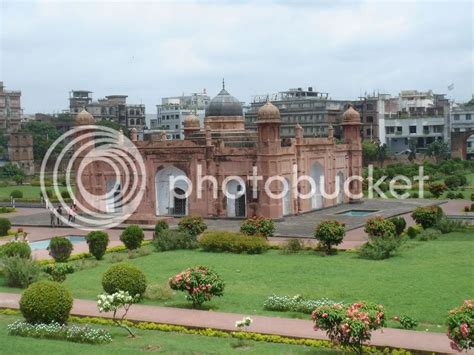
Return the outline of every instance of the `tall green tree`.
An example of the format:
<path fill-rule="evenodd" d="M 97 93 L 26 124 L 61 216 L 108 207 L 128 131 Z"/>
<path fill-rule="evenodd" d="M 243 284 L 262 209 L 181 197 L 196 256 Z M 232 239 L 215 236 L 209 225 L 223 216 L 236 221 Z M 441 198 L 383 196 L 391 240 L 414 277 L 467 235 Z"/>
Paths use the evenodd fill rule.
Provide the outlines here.
<path fill-rule="evenodd" d="M 60 136 L 60 132 L 56 128 L 55 126 L 48 122 L 36 121 L 29 121 L 25 126 L 22 131 L 24 132 L 31 133 L 33 138 L 33 153 L 35 161 L 41 161 L 45 155 L 47 151 L 54 141 Z M 55 151 L 59 152 L 61 148 L 60 144 Z"/>
<path fill-rule="evenodd" d="M 430 156 L 434 157 L 435 161 L 438 162 L 445 159 L 449 158 L 450 154 L 450 150 L 448 144 L 445 142 L 441 140 L 437 140 L 428 145 L 427 150 L 427 155 Z"/>
<path fill-rule="evenodd" d="M 378 154 L 378 146 L 376 143 L 369 141 L 363 141 L 362 144 L 362 151 L 364 166 L 368 165 L 376 160 L 377 160 Z"/>

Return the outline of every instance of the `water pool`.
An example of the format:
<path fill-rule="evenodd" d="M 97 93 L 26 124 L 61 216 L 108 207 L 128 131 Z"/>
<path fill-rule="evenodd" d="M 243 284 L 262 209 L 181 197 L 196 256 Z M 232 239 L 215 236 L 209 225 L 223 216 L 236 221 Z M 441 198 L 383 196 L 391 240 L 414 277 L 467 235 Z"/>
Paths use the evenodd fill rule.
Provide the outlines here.
<path fill-rule="evenodd" d="M 350 210 L 344 211 L 337 213 L 338 215 L 351 216 L 355 217 L 358 216 L 366 216 L 376 212 L 378 212 L 378 210 L 367 210 L 353 209 L 355 210 Z"/>
<path fill-rule="evenodd" d="M 45 239 L 47 240 L 43 240 L 31 242 L 29 244 L 32 251 L 35 250 L 47 249 L 50 243 L 50 239 Z M 85 242 L 85 237 L 83 236 L 78 236 L 71 235 L 65 237 L 70 240 L 72 244 L 76 244 L 81 242 Z"/>

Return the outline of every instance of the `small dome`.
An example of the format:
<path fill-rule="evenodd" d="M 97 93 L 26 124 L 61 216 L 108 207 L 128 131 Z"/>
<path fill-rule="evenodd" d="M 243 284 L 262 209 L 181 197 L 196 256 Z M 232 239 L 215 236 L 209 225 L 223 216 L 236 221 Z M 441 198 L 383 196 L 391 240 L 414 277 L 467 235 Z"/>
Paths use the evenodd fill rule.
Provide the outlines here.
<path fill-rule="evenodd" d="M 131 133 L 137 133 L 138 131 L 134 126 L 131 130 Z"/>
<path fill-rule="evenodd" d="M 236 98 L 231 95 L 223 88 L 216 97 L 213 98 L 206 109 L 205 117 L 214 116 L 243 116 L 243 111 L 241 103 Z"/>
<path fill-rule="evenodd" d="M 95 124 L 95 121 L 93 115 L 88 112 L 84 109 L 79 113 L 77 114 L 74 120 L 74 125 L 78 126 L 83 125 L 91 125 Z"/>
<path fill-rule="evenodd" d="M 187 128 L 199 128 L 200 126 L 200 122 L 199 118 L 195 115 L 193 114 L 187 115 L 183 122 L 184 127 Z"/>
<path fill-rule="evenodd" d="M 352 107 L 352 105 L 350 105 L 347 110 L 343 113 L 342 118 L 343 123 L 348 122 L 360 123 L 360 116 L 359 112 Z"/>
<path fill-rule="evenodd" d="M 259 121 L 276 120 L 280 121 L 280 112 L 278 108 L 270 102 L 267 102 L 267 103 L 258 109 L 257 116 Z"/>

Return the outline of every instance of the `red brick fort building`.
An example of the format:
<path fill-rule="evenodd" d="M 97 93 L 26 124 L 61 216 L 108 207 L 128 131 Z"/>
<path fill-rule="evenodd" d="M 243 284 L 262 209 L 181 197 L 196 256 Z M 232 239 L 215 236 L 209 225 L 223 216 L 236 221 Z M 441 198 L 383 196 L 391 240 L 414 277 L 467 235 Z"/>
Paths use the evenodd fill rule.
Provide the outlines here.
<path fill-rule="evenodd" d="M 198 118 L 192 115 L 186 118 L 184 124 L 185 140 L 167 140 L 165 134 L 151 135 L 139 141 L 136 129 L 131 130 L 131 139 L 142 157 L 146 171 L 146 184 L 142 201 L 129 220 L 138 223 L 154 222 L 158 217 L 167 216 L 198 215 L 203 217 L 240 218 L 257 215 L 275 219 L 329 207 L 349 202 L 349 198 L 342 190 L 342 185 L 349 176 L 361 175 L 362 160 L 359 113 L 350 106 L 343 115 L 343 142 L 336 142 L 330 126 L 327 137 L 304 138 L 302 129 L 297 123 L 294 138 L 281 140 L 280 135 L 281 119 L 279 109 L 269 101 L 258 110 L 257 131 L 245 130 L 242 104 L 223 88 L 217 96 L 212 99 L 206 110 L 204 128 L 200 127 Z M 83 172 L 82 181 L 89 192 L 102 195 L 113 186 L 116 178 L 113 169 L 108 165 L 97 162 Z M 94 119 L 88 112 L 82 111 L 75 118 L 76 126 L 94 124 Z M 332 198 L 324 198 L 318 182 L 324 176 L 324 190 L 329 194 L 335 192 L 337 182 L 341 191 Z M 361 192 L 361 181 L 354 180 L 348 186 L 353 195 Z M 314 187 L 307 181 L 298 182 L 298 176 L 309 176 L 317 183 Z M 106 201 L 106 212 L 116 212 L 115 201 Z M 169 178 L 182 176 L 190 180 L 180 179 L 171 187 Z M 263 178 L 256 181 L 251 179 L 255 172 Z M 187 197 L 183 198 L 189 190 L 190 183 L 193 191 Z M 288 186 L 287 193 L 279 197 L 284 189 L 284 185 Z M 214 183 L 209 177 L 202 180 L 203 176 L 215 177 Z M 86 203 L 78 193 L 77 200 Z M 272 196 L 265 192 L 265 183 Z M 114 196 L 120 194 L 120 187 Z"/>

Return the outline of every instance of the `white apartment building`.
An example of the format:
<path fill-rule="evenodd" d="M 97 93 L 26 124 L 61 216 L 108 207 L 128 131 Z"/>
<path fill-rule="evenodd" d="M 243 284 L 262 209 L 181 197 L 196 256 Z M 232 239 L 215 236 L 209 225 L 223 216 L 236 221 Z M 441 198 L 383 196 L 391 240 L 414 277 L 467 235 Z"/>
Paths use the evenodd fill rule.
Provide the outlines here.
<path fill-rule="evenodd" d="M 169 139 L 184 139 L 183 126 L 183 121 L 188 115 L 193 114 L 199 117 L 201 127 L 205 126 L 204 125 L 205 109 L 211 100 L 205 89 L 200 93 L 193 93 L 189 95 L 162 98 L 161 105 L 157 105 L 157 113 L 156 120 L 150 120 L 150 127 L 152 131 L 165 131 Z"/>
<path fill-rule="evenodd" d="M 470 130 L 474 130 L 474 94 L 473 97 L 468 103 L 462 105 L 458 104 L 453 105 L 451 112 L 451 132 L 465 132 Z M 470 159 L 474 158 L 474 135 L 471 135 L 467 140 L 467 158 Z"/>

